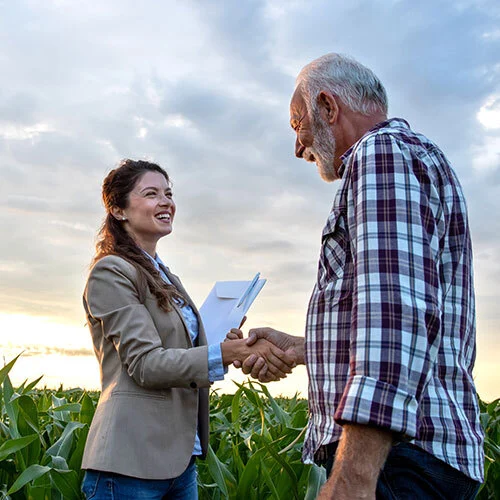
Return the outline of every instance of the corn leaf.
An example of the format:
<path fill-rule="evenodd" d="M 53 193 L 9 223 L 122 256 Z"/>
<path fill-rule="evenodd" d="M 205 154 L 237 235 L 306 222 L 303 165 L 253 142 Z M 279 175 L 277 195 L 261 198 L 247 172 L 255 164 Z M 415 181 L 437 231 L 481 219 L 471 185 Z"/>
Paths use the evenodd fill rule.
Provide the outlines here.
<path fill-rule="evenodd" d="M 231 405 L 231 421 L 233 425 L 235 425 L 236 429 L 237 433 L 240 425 L 239 419 L 240 417 L 240 408 L 241 394 L 242 394 L 241 390 L 238 390 L 234 395 Z"/>
<path fill-rule="evenodd" d="M 23 353 L 21 353 L 18 355 L 4 366 L 4 367 L 0 369 L 0 385 L 2 385 L 4 381 L 4 380 L 14 365 L 17 360 L 21 355 Z"/>
<path fill-rule="evenodd" d="M 81 498 L 80 487 L 80 481 L 78 475 L 75 471 L 63 471 L 54 469 L 50 471 L 50 477 L 54 484 L 65 500 L 78 500 Z"/>
<path fill-rule="evenodd" d="M 19 409 L 20 414 L 19 415 L 18 425 L 19 431 L 22 435 L 26 435 L 30 430 L 34 431 L 38 434 L 39 430 L 38 413 L 37 408 L 33 400 L 29 396 L 25 395 L 21 395 L 21 396 L 17 398 L 17 402 Z"/>
<path fill-rule="evenodd" d="M 61 456 L 67 460 L 68 460 L 71 448 L 73 441 L 73 435 L 76 429 L 82 428 L 85 424 L 78 422 L 74 421 L 68 423 L 65 428 L 59 439 L 46 451 L 46 455 L 55 456 Z"/>
<path fill-rule="evenodd" d="M 57 412 L 66 412 L 64 411 L 75 413 L 80 413 L 81 409 L 81 405 L 78 403 L 67 403 L 52 408 L 52 411 Z"/>
<path fill-rule="evenodd" d="M 266 449 L 272 456 L 277 462 L 279 462 L 283 469 L 289 474 L 291 482 L 293 489 L 294 495 L 297 499 L 298 493 L 296 489 L 297 481 L 297 477 L 295 473 L 289 464 L 283 456 L 278 454 L 278 453 L 274 448 L 272 442 L 270 445 L 264 438 L 262 441 Z"/>
<path fill-rule="evenodd" d="M 73 452 L 72 452 L 68 462 L 69 468 L 73 470 L 80 470 L 84 451 L 85 444 L 89 430 L 88 424 L 84 427 L 76 431 L 75 430 L 76 441 L 76 445 Z"/>
<path fill-rule="evenodd" d="M 91 425 L 90 424 L 94 415 L 95 409 L 94 405 L 91 398 L 86 391 L 84 392 L 82 397 L 80 401 L 81 406 L 79 418 L 80 422 Z"/>
<path fill-rule="evenodd" d="M 261 461 L 261 472 L 263 476 L 265 482 L 271 492 L 273 497 L 277 500 L 281 500 L 281 498 L 275 486 L 268 469 L 263 461 L 262 463 Z"/>
<path fill-rule="evenodd" d="M 10 488 L 7 493 L 9 495 L 18 491 L 22 488 L 28 483 L 48 473 L 52 469 L 47 466 L 43 466 L 36 464 L 30 466 L 23 471 L 19 476 L 14 483 Z"/>
<path fill-rule="evenodd" d="M 262 390 L 266 396 L 269 402 L 274 413 L 274 417 L 276 417 L 281 424 L 285 426 L 289 426 L 290 424 L 291 418 L 289 414 L 283 410 L 283 408 L 277 404 L 276 400 L 274 399 L 265 385 L 260 384 Z"/>
<path fill-rule="evenodd" d="M 27 385 L 22 391 L 23 394 L 26 394 L 30 392 L 40 381 L 43 377 L 43 375 L 37 379 Z"/>
<path fill-rule="evenodd" d="M 60 471 L 68 471 L 69 469 L 68 465 L 66 461 L 63 457 L 59 456 L 52 456 L 51 459 L 51 467 Z"/>
<path fill-rule="evenodd" d="M 33 441 L 38 440 L 38 434 L 31 434 L 33 435 L 26 436 L 19 438 L 6 441 L 0 446 L 0 461 L 2 461 L 11 454 L 21 450 L 32 443 Z"/>
<path fill-rule="evenodd" d="M 319 467 L 315 465 L 313 465 L 310 470 L 308 480 L 308 482 L 305 499 L 303 500 L 314 500 L 316 499 L 323 484 L 326 480 L 326 471 L 323 467 Z"/>
<path fill-rule="evenodd" d="M 265 449 L 260 449 L 253 454 L 248 461 L 243 472 L 243 473 L 239 479 L 237 490 L 235 498 L 242 499 L 250 498 L 253 484 L 259 482 L 259 467 L 262 459 L 265 454 Z"/>
<path fill-rule="evenodd" d="M 229 470 L 226 465 L 221 462 L 213 450 L 211 446 L 209 446 L 207 456 L 207 465 L 210 472 L 219 489 L 224 495 L 227 499 L 229 496 L 228 484 L 233 491 L 236 486 L 236 481 L 234 477 Z"/>
<path fill-rule="evenodd" d="M 57 424 L 57 421 L 67 423 L 71 421 L 71 416 L 70 411 L 65 411 L 57 410 L 58 408 L 63 406 L 67 404 L 67 399 L 58 397 L 54 394 L 52 394 L 52 406 L 51 411 L 53 412 L 54 420 Z"/>
<path fill-rule="evenodd" d="M 11 438 L 16 438 L 20 437 L 17 424 L 18 420 L 18 414 L 19 410 L 16 402 L 16 398 L 17 394 L 15 393 L 8 375 L 4 376 L 3 385 L 4 409 L 7 414 L 9 418 L 9 434 Z"/>

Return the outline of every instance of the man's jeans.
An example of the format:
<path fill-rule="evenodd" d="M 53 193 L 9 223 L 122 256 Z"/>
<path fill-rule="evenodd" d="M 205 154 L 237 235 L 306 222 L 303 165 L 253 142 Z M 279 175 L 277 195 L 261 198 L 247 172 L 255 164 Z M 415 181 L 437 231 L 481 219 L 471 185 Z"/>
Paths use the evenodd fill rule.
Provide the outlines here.
<path fill-rule="evenodd" d="M 401 500 L 405 499 L 418 500 L 432 500 L 436 499 L 451 500 L 463 500 L 474 499 L 480 486 L 478 482 L 471 479 L 459 471 L 413 444 L 405 443 L 400 443 L 392 447 L 378 481 L 376 495 L 377 500 Z M 329 458 L 325 464 L 328 477 L 333 466 L 334 456 L 336 445 L 328 445 Z"/>
<path fill-rule="evenodd" d="M 83 492 L 87 500 L 133 500 L 137 499 L 158 500 L 164 499 L 175 500 L 198 500 L 197 473 L 194 456 L 185 472 L 176 478 L 164 480 L 150 480 L 135 478 L 118 474 L 91 470 L 86 471 L 82 487 Z"/>

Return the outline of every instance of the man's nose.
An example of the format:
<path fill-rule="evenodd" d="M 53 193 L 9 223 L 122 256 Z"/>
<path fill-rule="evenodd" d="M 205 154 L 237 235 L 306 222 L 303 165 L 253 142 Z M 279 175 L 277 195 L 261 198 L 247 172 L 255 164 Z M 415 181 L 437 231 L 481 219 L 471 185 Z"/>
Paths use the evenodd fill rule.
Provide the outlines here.
<path fill-rule="evenodd" d="M 298 138 L 297 137 L 295 144 L 295 156 L 298 158 L 302 158 L 303 156 L 303 154 L 306 148 L 301 144 Z"/>

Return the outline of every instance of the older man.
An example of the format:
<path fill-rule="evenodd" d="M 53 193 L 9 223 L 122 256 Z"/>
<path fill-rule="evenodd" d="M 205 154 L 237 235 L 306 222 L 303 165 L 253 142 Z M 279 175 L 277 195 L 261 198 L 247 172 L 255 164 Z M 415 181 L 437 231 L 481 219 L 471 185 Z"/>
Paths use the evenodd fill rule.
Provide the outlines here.
<path fill-rule="evenodd" d="M 412 131 L 407 121 L 397 118 L 387 119 L 387 97 L 383 86 L 373 72 L 350 58 L 331 53 L 308 64 L 299 74 L 290 107 L 291 125 L 296 133 L 295 155 L 309 162 L 315 162 L 324 181 L 341 181 L 324 229 L 316 283 L 308 308 L 305 340 L 269 328 L 251 329 L 249 341 L 263 336 L 284 349 L 294 347 L 299 362 L 305 362 L 308 370 L 310 419 L 304 445 L 303 460 L 326 464 L 331 473 L 319 496 L 323 499 L 386 498 L 473 498 L 483 478 L 483 436 L 472 372 L 475 356 L 475 311 L 471 243 L 465 200 L 456 174 L 439 148 L 427 138 Z M 264 361 L 249 357 L 243 370 L 266 381 Z"/>

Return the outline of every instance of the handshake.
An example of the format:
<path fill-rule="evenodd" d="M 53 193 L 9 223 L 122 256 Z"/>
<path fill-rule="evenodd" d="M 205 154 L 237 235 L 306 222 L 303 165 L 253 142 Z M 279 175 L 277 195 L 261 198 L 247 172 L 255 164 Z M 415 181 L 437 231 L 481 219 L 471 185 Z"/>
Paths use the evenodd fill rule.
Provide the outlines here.
<path fill-rule="evenodd" d="M 304 364 L 304 338 L 293 336 L 267 327 L 251 329 L 248 334 L 248 338 L 243 339 L 243 332 L 239 329 L 234 328 L 225 336 L 223 354 L 229 350 L 232 352 L 231 361 L 234 366 L 242 369 L 243 373 L 248 374 L 264 383 L 283 379 L 297 364 Z"/>

